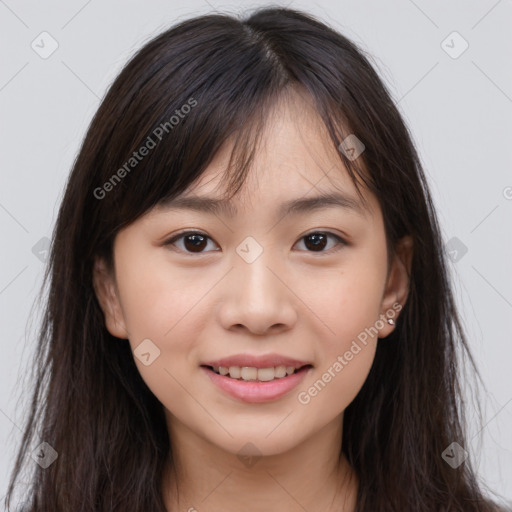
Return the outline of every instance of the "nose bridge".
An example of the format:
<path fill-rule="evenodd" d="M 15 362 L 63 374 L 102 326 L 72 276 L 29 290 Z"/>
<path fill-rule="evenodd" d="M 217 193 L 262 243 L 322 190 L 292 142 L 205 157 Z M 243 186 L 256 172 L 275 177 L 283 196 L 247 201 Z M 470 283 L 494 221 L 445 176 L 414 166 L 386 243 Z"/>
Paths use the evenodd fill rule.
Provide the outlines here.
<path fill-rule="evenodd" d="M 283 272 L 283 266 L 279 263 L 277 255 L 273 255 L 271 247 L 265 248 L 253 239 L 247 237 L 236 249 L 237 254 L 233 255 L 233 269 L 225 290 L 221 312 L 221 320 L 225 328 L 242 325 L 251 331 L 261 334 L 274 326 L 285 327 L 289 328 L 295 321 L 295 312 L 291 295 L 282 281 L 276 276 Z"/>
<path fill-rule="evenodd" d="M 274 274 L 280 272 L 281 265 L 279 265 L 277 257 L 271 253 L 272 249 L 268 247 L 263 248 L 259 243 L 253 240 L 246 240 L 239 245 L 236 250 L 237 254 L 235 266 L 235 286 L 237 290 L 237 294 L 240 298 L 248 299 L 260 308 L 265 304 L 269 306 L 278 301 L 278 297 L 282 297 L 282 283 L 278 280 Z"/>

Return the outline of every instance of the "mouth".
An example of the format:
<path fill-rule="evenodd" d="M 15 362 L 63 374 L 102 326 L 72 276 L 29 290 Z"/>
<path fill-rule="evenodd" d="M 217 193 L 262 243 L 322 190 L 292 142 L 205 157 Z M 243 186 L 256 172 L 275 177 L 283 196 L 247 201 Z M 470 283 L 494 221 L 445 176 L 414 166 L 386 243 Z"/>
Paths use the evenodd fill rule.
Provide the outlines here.
<path fill-rule="evenodd" d="M 297 364 L 293 366 L 289 360 L 290 365 L 268 366 L 268 362 L 260 367 L 242 366 L 224 366 L 220 364 L 205 364 L 200 367 L 213 385 L 223 393 L 239 401 L 250 403 L 272 402 L 286 397 L 302 382 L 313 368 L 312 364 Z"/>
<path fill-rule="evenodd" d="M 233 380 L 244 381 L 269 382 L 271 381 L 285 379 L 293 375 L 302 371 L 306 371 L 313 366 L 310 364 L 303 365 L 294 365 L 286 366 L 284 365 L 265 367 L 264 368 L 251 366 L 224 366 L 200 365 L 204 368 L 218 375 L 229 378 Z"/>

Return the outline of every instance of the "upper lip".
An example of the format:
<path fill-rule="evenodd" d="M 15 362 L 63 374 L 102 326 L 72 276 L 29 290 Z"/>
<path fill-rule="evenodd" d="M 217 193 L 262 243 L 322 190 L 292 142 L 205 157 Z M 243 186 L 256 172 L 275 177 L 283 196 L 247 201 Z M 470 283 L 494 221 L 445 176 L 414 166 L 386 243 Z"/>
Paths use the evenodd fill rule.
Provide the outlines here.
<path fill-rule="evenodd" d="M 293 367 L 297 369 L 307 365 L 311 365 L 311 363 L 276 354 L 270 354 L 258 356 L 243 354 L 232 355 L 234 356 L 225 357 L 220 359 L 203 362 L 201 366 L 209 366 L 217 368 L 221 366 L 226 367 L 234 366 L 239 367 L 244 367 L 267 368 L 281 366 Z"/>

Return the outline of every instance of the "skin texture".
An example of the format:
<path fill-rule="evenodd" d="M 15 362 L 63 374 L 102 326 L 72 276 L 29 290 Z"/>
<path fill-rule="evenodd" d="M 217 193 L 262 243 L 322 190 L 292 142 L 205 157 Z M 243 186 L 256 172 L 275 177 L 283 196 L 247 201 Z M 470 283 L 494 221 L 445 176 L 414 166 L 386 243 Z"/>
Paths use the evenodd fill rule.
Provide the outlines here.
<path fill-rule="evenodd" d="M 278 504 L 283 511 L 354 510 L 357 479 L 344 456 L 340 459 L 343 413 L 365 382 L 375 355 L 377 336 L 371 337 L 347 365 L 307 404 L 299 403 L 298 392 L 306 390 L 349 349 L 358 335 L 392 310 L 395 303 L 406 304 L 412 245 L 409 236 L 402 240 L 388 276 L 385 230 L 378 200 L 364 191 L 372 211 L 362 215 L 336 206 L 298 215 L 275 216 L 281 201 L 339 190 L 357 200 L 356 191 L 316 113 L 305 99 L 294 95 L 291 101 L 280 101 L 272 112 L 247 182 L 232 204 L 239 210 L 235 217 L 157 207 L 118 233 L 114 245 L 115 273 L 110 274 L 99 259 L 94 269 L 94 285 L 111 335 L 128 340 L 133 351 L 147 337 L 160 349 L 160 355 L 148 366 L 134 358 L 143 379 L 164 406 L 173 450 L 174 471 L 168 471 L 162 484 L 169 510 L 237 510 L 266 511 Z M 257 355 L 277 353 L 312 363 L 313 367 L 298 388 L 279 399 L 265 403 L 246 403 L 228 396 L 214 386 L 199 365 L 205 361 L 242 353 Z M 222 177 L 232 145 L 226 144 L 187 195 L 222 197 Z M 254 238 L 264 251 L 254 262 L 248 264 L 235 250 L 248 235 Z M 209 237 L 199 254 L 185 237 L 170 245 L 163 243 L 185 229 L 200 231 Z M 347 246 L 330 236 L 322 252 L 315 251 L 314 242 L 304 236 L 317 231 L 334 233 L 347 241 Z M 257 448 L 255 463 L 249 467 L 236 455 L 248 441 Z M 383 321 L 377 337 L 385 338 L 395 327 Z M 170 481 L 178 481 L 179 500 Z"/>

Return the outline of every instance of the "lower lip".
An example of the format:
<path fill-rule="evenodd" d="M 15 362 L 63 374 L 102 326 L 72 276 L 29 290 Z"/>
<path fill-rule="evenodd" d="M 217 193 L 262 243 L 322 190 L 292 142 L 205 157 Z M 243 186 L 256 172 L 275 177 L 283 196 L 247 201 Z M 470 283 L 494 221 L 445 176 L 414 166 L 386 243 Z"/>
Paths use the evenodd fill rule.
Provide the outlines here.
<path fill-rule="evenodd" d="M 272 401 L 280 398 L 292 390 L 303 380 L 305 376 L 312 367 L 310 366 L 304 367 L 293 374 L 285 377 L 264 382 L 256 381 L 246 381 L 234 379 L 216 373 L 212 370 L 203 366 L 201 368 L 205 371 L 210 379 L 223 391 L 229 395 L 245 402 L 255 403 Z"/>

